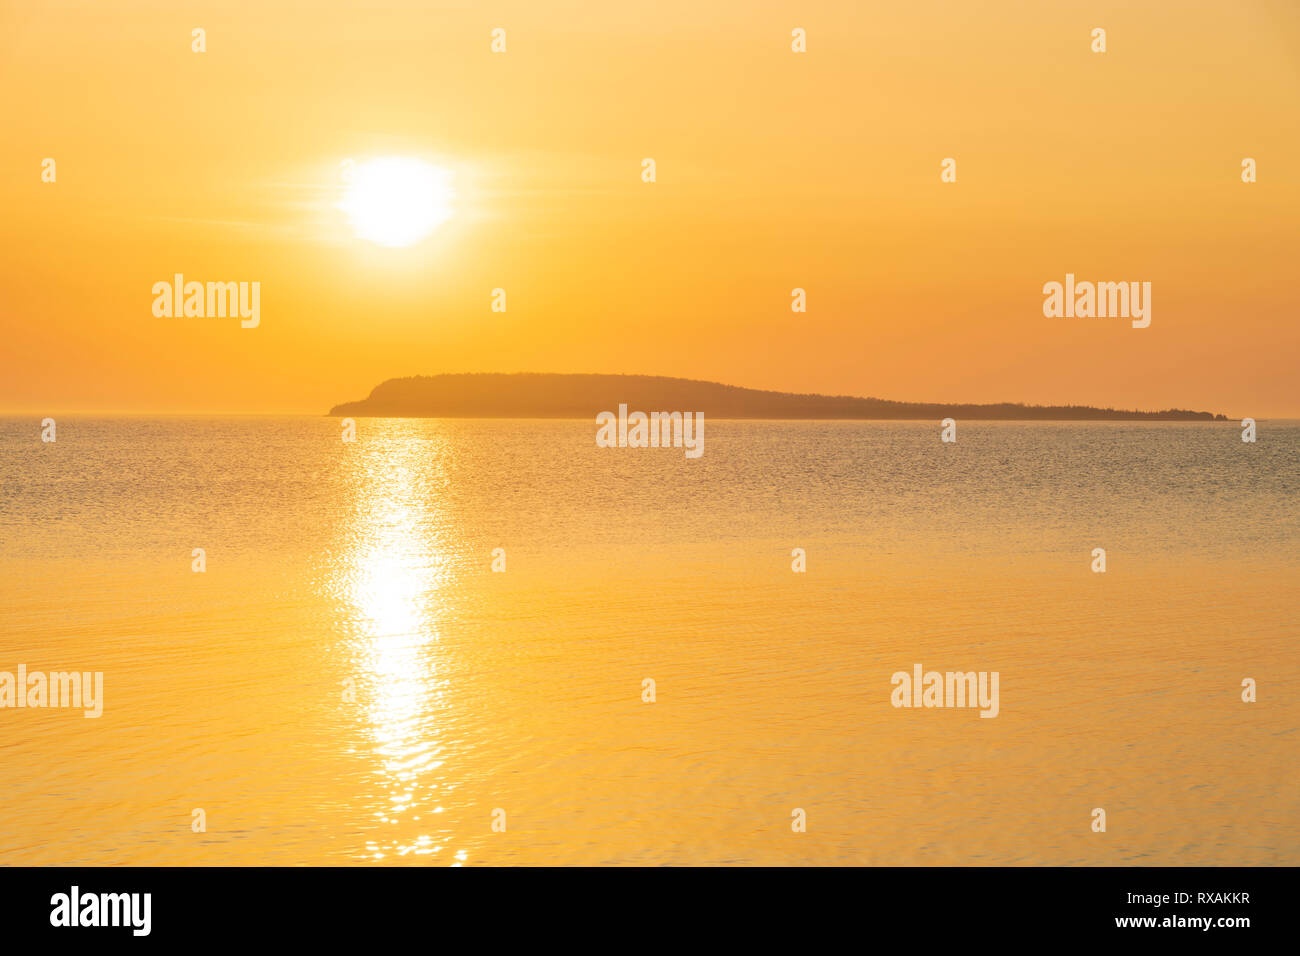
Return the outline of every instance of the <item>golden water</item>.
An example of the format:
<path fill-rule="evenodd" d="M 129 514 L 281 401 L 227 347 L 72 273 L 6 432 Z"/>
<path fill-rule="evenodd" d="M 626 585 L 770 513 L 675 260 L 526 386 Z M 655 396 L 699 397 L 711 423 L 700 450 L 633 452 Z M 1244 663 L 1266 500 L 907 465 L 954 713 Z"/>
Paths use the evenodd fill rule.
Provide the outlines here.
<path fill-rule="evenodd" d="M 1266 422 L 1254 446 L 1225 424 L 962 424 L 957 445 L 940 444 L 937 423 L 708 423 L 704 457 L 689 462 L 679 450 L 596 449 L 590 422 L 360 421 L 358 442 L 345 445 L 333 419 L 67 419 L 47 446 L 30 420 L 0 421 L 0 669 L 103 671 L 106 703 L 98 720 L 72 710 L 0 710 L 0 864 L 742 864 L 1244 864 L 1300 862 L 1297 486 L 1300 427 Z M 892 708 L 890 675 L 913 667 L 1000 672 L 1000 711 Z M 1108 572 L 1091 573 L 1092 548 L 1107 548 Z M 1241 702 L 1244 677 L 1258 681 L 1258 703 Z M 807 549 L 807 573 L 791 573 L 794 547 Z M 1107 832 L 1091 832 L 1092 808 L 1106 808 Z M 206 549 L 207 572 L 192 573 L 192 548 Z M 807 833 L 791 832 L 793 808 L 807 812 Z M 506 573 L 491 571 L 493 548 L 505 548 Z M 643 679 L 656 681 L 656 702 L 642 702 Z M 195 808 L 205 811 L 206 832 L 191 829 Z"/>

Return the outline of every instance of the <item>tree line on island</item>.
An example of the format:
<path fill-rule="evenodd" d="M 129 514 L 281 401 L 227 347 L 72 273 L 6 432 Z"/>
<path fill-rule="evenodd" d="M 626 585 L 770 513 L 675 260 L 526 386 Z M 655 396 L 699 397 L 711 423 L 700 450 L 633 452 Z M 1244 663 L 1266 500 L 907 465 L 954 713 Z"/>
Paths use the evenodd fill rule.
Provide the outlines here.
<path fill-rule="evenodd" d="M 645 375 L 533 373 L 463 373 L 388 379 L 373 389 L 368 398 L 333 406 L 331 416 L 387 417 L 578 418 L 592 418 L 601 411 L 617 409 L 619 404 L 642 410 L 690 410 L 714 419 L 937 420 L 947 417 L 981 420 L 1105 421 L 1138 420 L 1173 421 L 1228 421 L 1223 414 L 1176 409 L 1141 411 L 1074 405 L 1032 405 L 1010 402 L 986 404 L 893 401 L 879 398 L 774 392 L 688 379 Z"/>

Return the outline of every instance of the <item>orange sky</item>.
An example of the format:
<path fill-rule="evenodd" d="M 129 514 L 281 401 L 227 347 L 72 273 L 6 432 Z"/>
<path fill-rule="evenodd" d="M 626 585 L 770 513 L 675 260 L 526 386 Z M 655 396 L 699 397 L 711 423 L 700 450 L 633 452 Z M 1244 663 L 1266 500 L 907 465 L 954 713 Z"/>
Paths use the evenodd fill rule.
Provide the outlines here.
<path fill-rule="evenodd" d="M 1300 7 L 1291 0 L 1188 2 L 657 2 L 648 4 L 569 2 L 58 2 L 0 5 L 0 203 L 5 219 L 0 252 L 0 411 L 322 412 L 391 376 L 464 371 L 634 372 L 686 376 L 754 387 L 928 401 L 1022 401 L 1221 411 L 1233 416 L 1299 416 L 1300 300 Z M 355 238 L 338 209 L 340 161 L 386 155 L 421 157 L 455 173 L 457 214 L 426 242 L 392 250 Z M 1152 282 L 1152 326 L 1138 331 L 1121 319 L 1044 319 L 1042 285 L 1069 272 L 1083 279 Z M 249 330 L 230 319 L 154 318 L 151 286 L 179 272 L 196 280 L 261 282 L 261 326 Z M 808 313 L 790 312 L 790 289 L 807 288 Z M 807 29 L 808 53 L 790 53 L 791 28 Z M 940 183 L 939 162 L 957 159 L 958 183 Z M 507 53 L 489 51 L 491 28 L 507 29 Z M 1241 159 L 1257 159 L 1259 182 L 1241 183 Z M 508 290 L 508 312 L 489 311 L 492 288 Z M 658 182 L 640 181 L 641 158 L 656 158 Z M 1090 52 L 1092 28 L 1107 29 L 1107 53 Z M 192 28 L 207 30 L 207 53 L 190 52 Z M 57 182 L 41 183 L 43 158 L 57 160 Z"/>

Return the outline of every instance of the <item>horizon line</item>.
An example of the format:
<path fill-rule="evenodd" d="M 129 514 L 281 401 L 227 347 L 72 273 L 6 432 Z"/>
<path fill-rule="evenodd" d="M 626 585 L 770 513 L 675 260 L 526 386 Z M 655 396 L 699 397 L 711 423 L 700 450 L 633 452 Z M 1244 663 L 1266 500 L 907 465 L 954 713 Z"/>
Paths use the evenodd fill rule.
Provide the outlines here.
<path fill-rule="evenodd" d="M 1216 411 L 1206 412 L 1170 405 L 1162 409 L 1123 408 L 1113 405 L 1102 406 L 1071 401 L 1037 402 L 1004 399 L 988 401 L 915 401 L 856 395 L 790 391 L 724 383 L 712 380 L 641 372 L 548 372 L 526 371 L 503 372 L 468 371 L 427 373 L 390 376 L 372 388 L 365 398 L 337 403 L 324 412 L 306 409 L 239 410 L 200 408 L 177 409 L 100 407 L 23 409 L 0 408 L 0 418 L 61 415 L 117 417 L 334 417 L 333 408 L 368 401 L 376 388 L 387 382 L 404 379 L 432 379 L 441 377 L 504 376 L 550 376 L 565 377 L 594 376 L 665 379 L 775 395 L 888 403 L 898 405 L 995 407 L 1000 406 L 1019 406 L 1027 409 L 1077 408 L 1126 414 L 1157 415 L 1164 411 L 1177 411 L 1222 416 L 1229 421 L 1240 421 L 1238 416 Z M 489 415 L 362 415 L 356 417 L 391 418 L 537 419 L 586 420 L 577 416 Z M 735 420 L 804 421 L 822 420 L 897 421 L 904 420 L 927 421 L 928 417 L 841 418 L 772 418 L 752 417 Z M 1256 414 L 1255 420 L 1300 420 L 1300 409 L 1288 412 Z M 1059 419 L 1040 418 L 1027 420 L 1051 421 Z M 967 420 L 982 420 L 977 416 L 970 416 Z M 729 420 L 724 416 L 717 416 L 715 420 Z"/>

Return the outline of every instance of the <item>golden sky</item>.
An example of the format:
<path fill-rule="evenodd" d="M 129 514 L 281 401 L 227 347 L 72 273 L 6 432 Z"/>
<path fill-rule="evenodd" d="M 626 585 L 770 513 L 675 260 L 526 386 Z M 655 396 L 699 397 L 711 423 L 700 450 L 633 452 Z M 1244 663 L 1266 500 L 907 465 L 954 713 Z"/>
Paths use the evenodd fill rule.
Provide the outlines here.
<path fill-rule="evenodd" d="M 926 401 L 1075 403 L 1220 411 L 1232 416 L 1300 416 L 1300 290 L 1300 6 L 1289 0 L 1141 2 L 678 2 L 279 2 L 275 0 L 58 2 L 0 4 L 0 209 L 0 411 L 323 412 L 392 376 L 470 371 L 626 372 L 686 376 L 754 387 Z M 382 156 L 418 157 L 455 177 L 454 215 L 425 242 L 391 249 L 356 238 L 339 208 L 342 162 Z M 1044 319 L 1042 286 L 1070 272 L 1083 279 L 1152 283 L 1152 326 L 1134 330 L 1125 319 Z M 193 280 L 261 282 L 261 325 L 244 330 L 237 319 L 154 317 L 151 287 L 178 272 Z M 791 313 L 792 288 L 807 289 L 808 313 Z M 944 157 L 957 159 L 957 183 L 939 182 Z M 1241 182 L 1242 158 L 1258 161 L 1258 183 Z M 806 29 L 808 53 L 791 53 L 792 28 Z M 490 311 L 492 289 L 507 289 L 507 312 Z M 641 182 L 642 158 L 656 159 L 657 182 Z M 1091 52 L 1093 28 L 1107 30 L 1107 52 Z M 507 52 L 490 51 L 494 27 L 506 29 Z M 191 52 L 193 28 L 205 29 L 207 52 Z M 57 162 L 55 183 L 40 180 L 45 157 Z"/>

